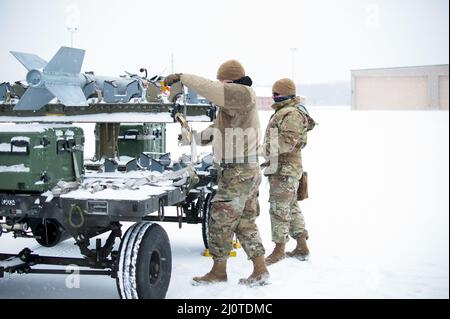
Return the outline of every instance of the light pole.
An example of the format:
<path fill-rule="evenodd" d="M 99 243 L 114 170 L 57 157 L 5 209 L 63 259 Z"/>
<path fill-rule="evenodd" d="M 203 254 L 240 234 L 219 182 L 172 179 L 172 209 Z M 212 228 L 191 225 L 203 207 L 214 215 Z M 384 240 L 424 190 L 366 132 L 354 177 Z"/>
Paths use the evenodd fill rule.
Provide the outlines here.
<path fill-rule="evenodd" d="M 74 4 L 72 4 L 66 7 L 66 9 L 67 16 L 66 17 L 66 28 L 68 32 L 69 30 L 70 36 L 70 44 L 72 48 L 74 44 L 74 34 L 79 30 L 80 16 L 80 10 L 78 6 Z"/>
<path fill-rule="evenodd" d="M 77 27 L 69 27 L 68 25 L 67 29 L 70 33 L 70 45 L 73 49 L 74 43 L 74 36 L 75 32 L 79 31 Z"/>
<path fill-rule="evenodd" d="M 291 77 L 295 84 L 295 54 L 297 50 L 297 48 L 290 48 L 291 54 Z"/>

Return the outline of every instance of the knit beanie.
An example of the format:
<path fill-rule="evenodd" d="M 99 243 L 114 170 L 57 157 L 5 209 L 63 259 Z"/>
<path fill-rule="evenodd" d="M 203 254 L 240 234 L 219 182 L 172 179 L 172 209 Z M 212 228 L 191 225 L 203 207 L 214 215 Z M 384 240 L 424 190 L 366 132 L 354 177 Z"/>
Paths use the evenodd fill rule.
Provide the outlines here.
<path fill-rule="evenodd" d="M 217 72 L 217 79 L 220 80 L 237 80 L 245 76 L 245 72 L 243 66 L 236 60 L 229 60 L 225 62 L 224 62 L 219 68 Z"/>
<path fill-rule="evenodd" d="M 277 81 L 273 84 L 272 91 L 273 93 L 277 93 L 281 96 L 285 96 L 296 95 L 296 86 L 294 82 L 290 79 L 286 78 L 284 78 Z"/>

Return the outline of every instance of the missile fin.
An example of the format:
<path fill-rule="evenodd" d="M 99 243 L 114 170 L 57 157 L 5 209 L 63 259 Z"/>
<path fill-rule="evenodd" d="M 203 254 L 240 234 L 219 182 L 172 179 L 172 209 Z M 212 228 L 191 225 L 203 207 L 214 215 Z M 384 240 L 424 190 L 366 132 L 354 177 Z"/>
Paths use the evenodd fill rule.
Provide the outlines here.
<path fill-rule="evenodd" d="M 73 48 L 65 47 L 61 47 L 59 50 L 47 65 L 44 70 L 44 72 L 58 72 L 71 73 L 75 74 L 80 73 L 84 58 L 85 50 Z"/>
<path fill-rule="evenodd" d="M 14 110 L 38 110 L 50 102 L 54 97 L 52 93 L 45 88 L 41 88 L 29 87 L 16 105 L 15 104 Z"/>
<path fill-rule="evenodd" d="M 29 71 L 33 69 L 42 69 L 46 67 L 47 63 L 47 62 L 38 56 L 34 54 L 24 53 L 22 52 L 10 51 L 11 54 Z"/>
<path fill-rule="evenodd" d="M 86 98 L 81 88 L 77 86 L 61 85 L 53 85 L 47 84 L 46 86 L 49 91 L 60 100 L 60 102 L 66 106 L 88 106 Z"/>

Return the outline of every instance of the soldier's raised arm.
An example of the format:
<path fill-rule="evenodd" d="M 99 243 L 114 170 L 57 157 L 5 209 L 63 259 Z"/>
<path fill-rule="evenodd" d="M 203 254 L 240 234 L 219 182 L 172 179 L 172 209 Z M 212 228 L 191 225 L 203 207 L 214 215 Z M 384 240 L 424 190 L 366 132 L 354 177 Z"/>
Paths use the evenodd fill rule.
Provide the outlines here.
<path fill-rule="evenodd" d="M 200 95 L 220 107 L 224 107 L 225 101 L 224 94 L 224 90 L 225 84 L 220 82 L 207 79 L 196 75 L 190 74 L 181 74 L 181 82 L 186 86 L 192 89 Z"/>

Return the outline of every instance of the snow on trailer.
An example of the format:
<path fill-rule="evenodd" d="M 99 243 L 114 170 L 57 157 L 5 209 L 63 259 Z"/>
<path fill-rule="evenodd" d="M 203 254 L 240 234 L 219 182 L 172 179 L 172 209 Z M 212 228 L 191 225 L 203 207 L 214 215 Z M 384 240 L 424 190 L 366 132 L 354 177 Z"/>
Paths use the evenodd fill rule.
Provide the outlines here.
<path fill-rule="evenodd" d="M 74 122 L 83 123 L 96 123 L 100 122 L 107 123 L 115 123 L 125 121 L 131 123 L 153 122 L 158 123 L 172 123 L 174 122 L 173 118 L 168 111 L 167 114 L 155 113 L 124 112 L 122 113 L 103 113 L 97 114 L 75 115 L 53 115 L 31 116 L 2 116 L 0 112 L 0 122 L 20 122 L 24 123 L 33 121 L 46 122 L 51 123 L 56 121 L 70 123 Z M 186 117 L 189 122 L 211 122 L 211 117 L 208 115 L 194 115 Z M 209 112 L 205 106 L 203 114 Z"/>
<path fill-rule="evenodd" d="M 107 216 L 112 221 L 133 221 L 139 217 L 151 219 L 148 215 L 157 212 L 159 221 L 164 221 L 164 206 L 177 206 L 185 200 L 191 177 L 188 168 L 186 168 L 175 172 L 169 171 L 162 172 L 140 171 L 105 173 L 87 172 L 82 183 L 62 183 L 47 195 L 51 198 L 59 195 L 61 204 L 69 210 L 73 207 L 82 207 L 85 213 L 91 215 Z"/>

